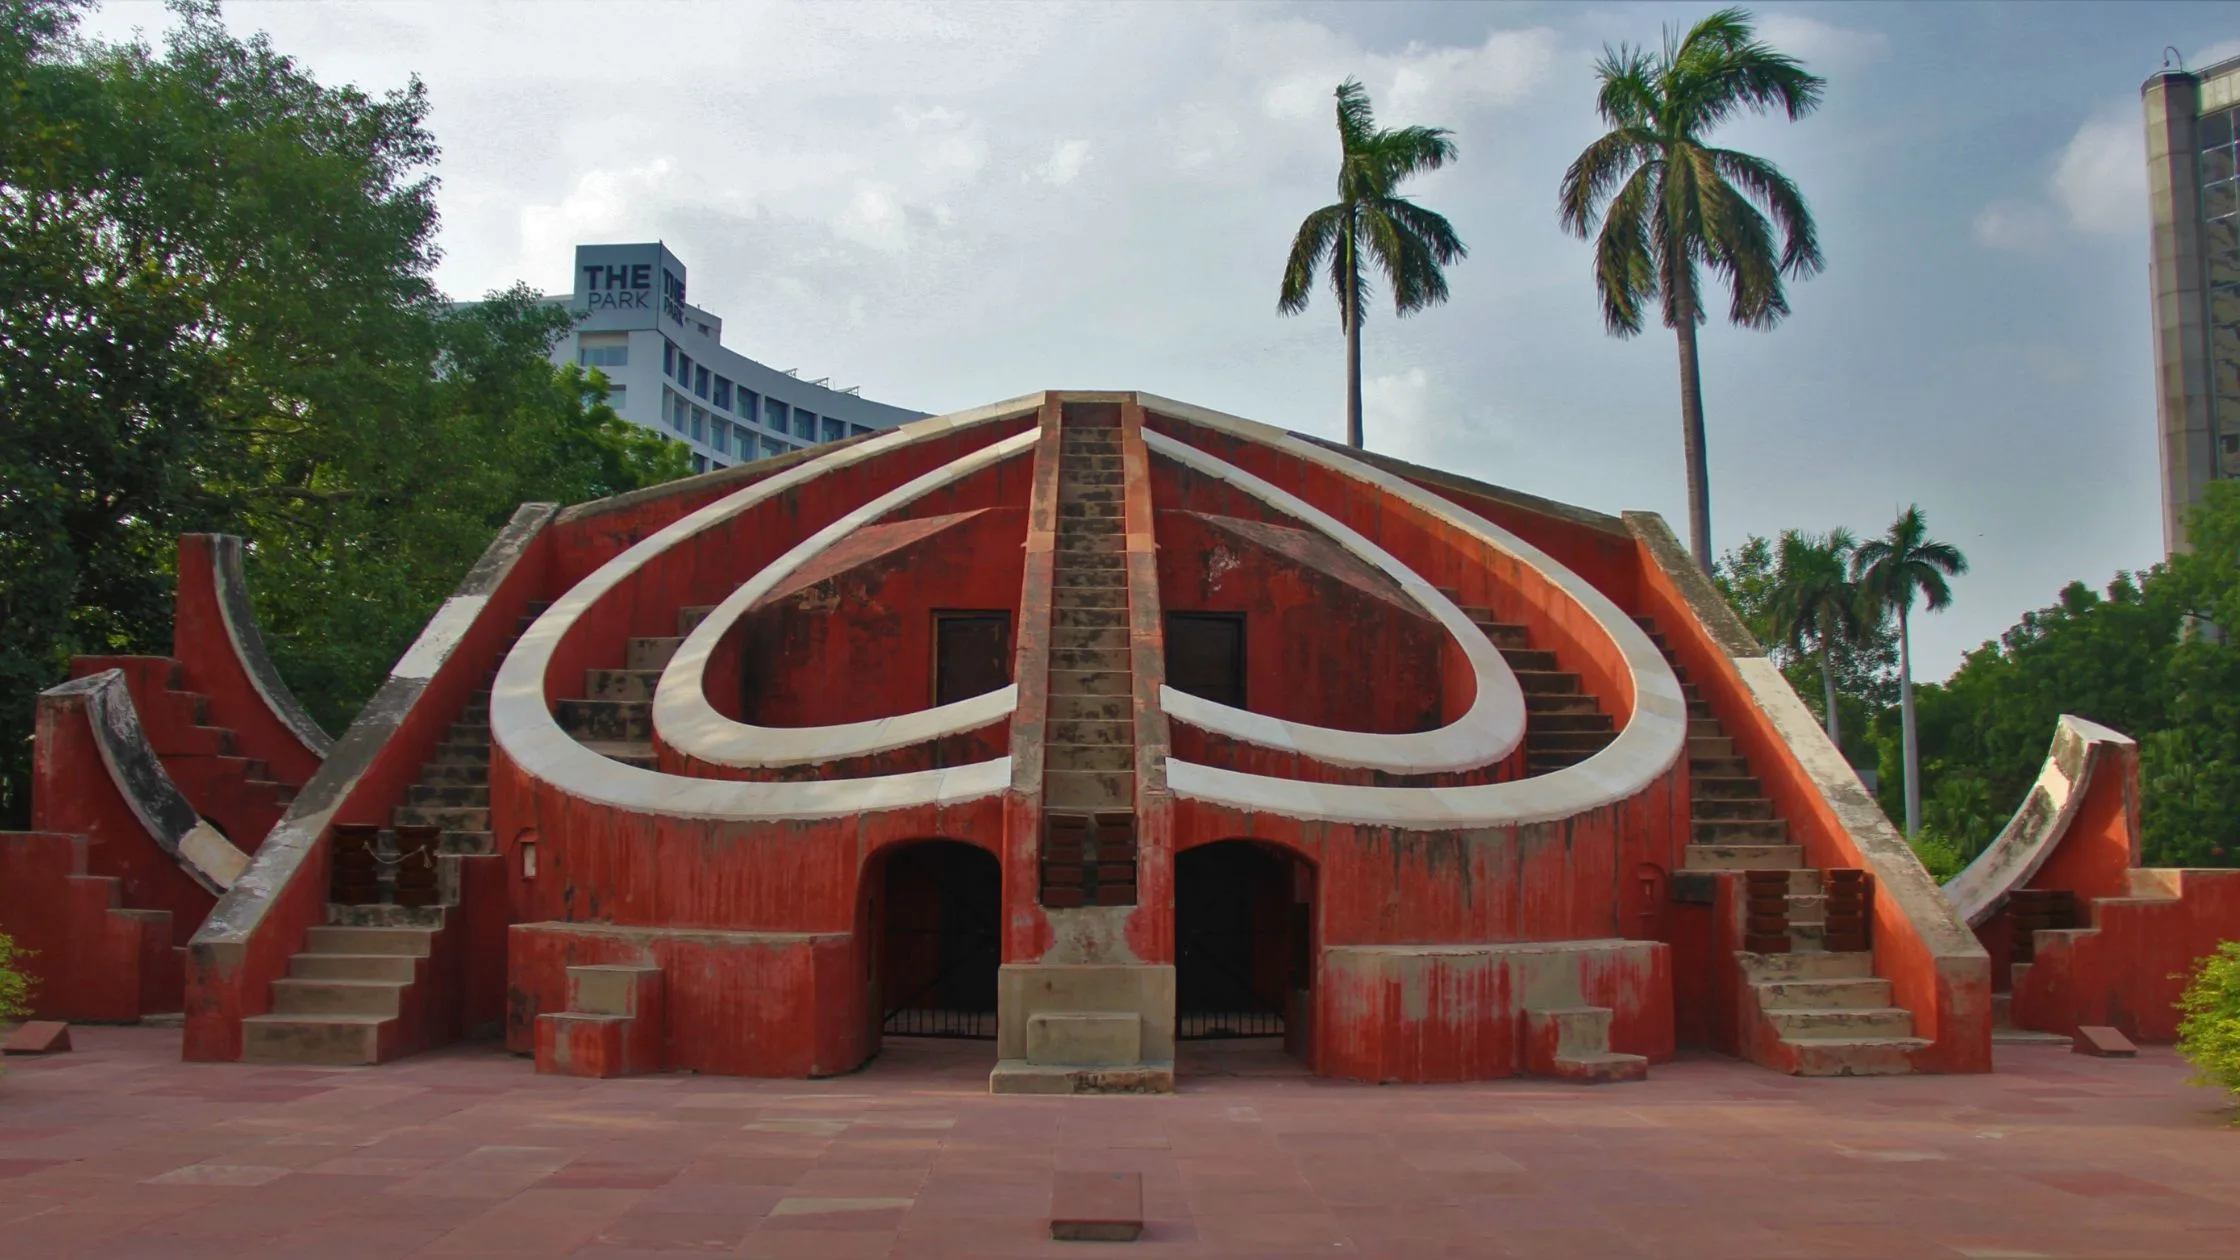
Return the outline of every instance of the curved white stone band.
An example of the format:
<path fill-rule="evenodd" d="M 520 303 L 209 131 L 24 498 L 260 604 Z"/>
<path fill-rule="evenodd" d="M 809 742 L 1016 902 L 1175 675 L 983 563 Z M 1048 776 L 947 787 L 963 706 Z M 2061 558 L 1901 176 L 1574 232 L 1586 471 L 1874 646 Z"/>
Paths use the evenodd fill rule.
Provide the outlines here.
<path fill-rule="evenodd" d="M 1321 533 L 1390 578 L 1454 638 L 1473 671 L 1476 692 L 1470 709 L 1452 723 L 1430 732 L 1374 733 L 1294 722 L 1231 707 L 1162 685 L 1160 699 L 1167 716 L 1204 730 L 1254 745 L 1299 754 L 1331 765 L 1404 773 L 1435 773 L 1475 769 L 1497 763 L 1508 756 L 1524 738 L 1526 713 L 1521 687 L 1499 651 L 1454 603 L 1396 557 L 1321 510 L 1258 477 L 1197 448 L 1147 429 L 1143 436 L 1149 451 L 1219 480 Z"/>
<path fill-rule="evenodd" d="M 1633 717 L 1608 746 L 1573 766 L 1547 774 L 1503 783 L 1446 787 L 1383 787 L 1311 783 L 1244 773 L 1169 759 L 1167 785 L 1177 796 L 1240 809 L 1322 821 L 1422 830 L 1512 826 L 1559 819 L 1631 798 L 1671 769 L 1685 750 L 1686 706 L 1677 677 L 1644 632 L 1598 589 L 1523 539 L 1450 501 L 1373 466 L 1276 428 L 1175 401 L 1139 394 L 1142 408 L 1267 446 L 1381 490 L 1530 567 L 1585 611 L 1617 647 L 1632 679 Z"/>
<path fill-rule="evenodd" d="M 1010 757 L 959 767 L 853 779 L 798 782 L 752 782 L 677 776 L 625 765 L 586 748 L 560 727 L 546 699 L 545 680 L 558 644 L 588 610 L 656 556 L 767 501 L 825 475 L 915 443 L 1033 412 L 1043 401 L 1040 394 L 904 425 L 773 475 L 693 512 L 627 549 L 564 594 L 524 633 L 503 662 L 492 690 L 492 737 L 518 767 L 580 799 L 625 810 L 717 819 L 836 817 L 930 804 L 952 804 L 1001 794 L 1011 782 Z"/>
<path fill-rule="evenodd" d="M 1961 919 L 1971 927 L 1979 927 L 2002 907 L 2014 890 L 2025 886 L 2057 849 L 2074 822 L 2088 786 L 2105 758 L 2136 746 L 2130 736 L 2074 715 L 2062 714 L 2037 781 L 2007 824 L 1986 849 L 1942 888 L 1945 896 Z"/>
<path fill-rule="evenodd" d="M 843 538 L 930 493 L 983 470 L 1030 453 L 1041 435 L 1031 428 L 930 471 L 832 522 L 749 579 L 718 605 L 682 643 L 661 676 L 651 712 L 659 740 L 698 761 L 732 767 L 777 767 L 810 764 L 877 754 L 975 730 L 1008 717 L 1017 706 L 1017 684 L 967 699 L 899 715 L 853 723 L 803 727 L 770 727 L 737 722 L 718 712 L 706 697 L 706 670 L 719 641 L 752 607 L 790 575 Z"/>

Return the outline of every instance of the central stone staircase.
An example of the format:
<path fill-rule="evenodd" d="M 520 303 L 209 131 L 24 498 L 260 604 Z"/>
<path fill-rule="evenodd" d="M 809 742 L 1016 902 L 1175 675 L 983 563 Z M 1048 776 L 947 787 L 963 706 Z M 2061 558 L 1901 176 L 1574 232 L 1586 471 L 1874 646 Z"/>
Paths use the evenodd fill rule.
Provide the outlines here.
<path fill-rule="evenodd" d="M 1584 691 L 1579 673 L 1561 669 L 1555 652 L 1533 647 L 1529 629 L 1522 624 L 1499 622 L 1490 609 L 1464 606 L 1464 611 L 1502 654 L 1522 689 L 1527 711 L 1526 742 L 1526 777 L 1542 775 L 1573 766 L 1598 752 L 1615 738 L 1614 722 L 1595 696 Z"/>
<path fill-rule="evenodd" d="M 652 727 L 652 701 L 662 673 L 682 643 L 713 610 L 713 606 L 690 606 L 678 609 L 676 636 L 639 636 L 628 639 L 623 668 L 587 668 L 584 698 L 559 700 L 554 714 L 560 725 L 585 746 L 615 761 L 645 769 L 656 769 Z"/>

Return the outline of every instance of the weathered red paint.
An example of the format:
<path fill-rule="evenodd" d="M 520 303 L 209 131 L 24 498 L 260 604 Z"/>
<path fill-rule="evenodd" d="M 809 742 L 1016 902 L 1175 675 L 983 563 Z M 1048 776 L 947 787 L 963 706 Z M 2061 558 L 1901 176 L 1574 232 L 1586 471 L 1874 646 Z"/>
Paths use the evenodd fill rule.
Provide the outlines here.
<path fill-rule="evenodd" d="M 206 698 L 208 723 L 233 731 L 237 752 L 269 765 L 274 779 L 290 786 L 302 786 L 317 772 L 323 758 L 282 721 L 250 675 L 237 650 L 220 605 L 219 535 L 186 533 L 179 538 L 172 658 L 178 662 L 186 688 Z M 269 828 L 270 822 L 250 836 L 234 836 L 238 846 L 251 849 Z"/>
<path fill-rule="evenodd" d="M 170 963 L 175 974 L 170 923 L 158 912 L 125 910 L 118 878 L 91 874 L 86 836 L 43 832 L 0 833 L 0 926 L 20 949 L 33 952 L 28 964 L 31 1017 L 79 1022 L 133 1022 L 146 1010 L 168 1009 L 145 1004 L 158 994 L 146 993 L 147 970 L 157 962 Z"/>
<path fill-rule="evenodd" d="M 2174 1004 L 2200 962 L 2224 941 L 2240 939 L 2240 870 L 2187 869 L 2140 873 L 2159 877 L 2155 895 L 2091 900 L 2091 927 L 2036 933 L 2035 962 L 2013 966 L 2012 1017 L 2016 1026 L 2074 1036 L 2081 1025 L 2113 1026 L 2137 1043 L 2166 1044 L 2175 1041 L 2180 1016 Z"/>

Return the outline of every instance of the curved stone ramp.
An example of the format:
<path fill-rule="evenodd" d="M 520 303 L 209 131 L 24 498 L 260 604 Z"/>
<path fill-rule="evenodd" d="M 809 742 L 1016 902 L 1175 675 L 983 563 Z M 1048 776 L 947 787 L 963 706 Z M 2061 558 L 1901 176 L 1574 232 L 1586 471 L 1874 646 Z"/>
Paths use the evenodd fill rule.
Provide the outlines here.
<path fill-rule="evenodd" d="M 927 805 L 944 806 L 997 796 L 1011 784 L 1010 757 L 959 766 L 853 779 L 798 781 L 747 781 L 680 776 L 624 764 L 586 746 L 561 727 L 547 698 L 546 680 L 556 651 L 580 618 L 602 599 L 610 597 L 653 558 L 798 487 L 913 444 L 1035 413 L 1041 402 L 1040 394 L 900 426 L 766 478 L 693 512 L 630 547 L 559 597 L 507 654 L 492 691 L 491 728 L 495 743 L 523 774 L 558 785 L 580 801 L 639 814 L 706 819 L 835 818 Z M 743 750 L 734 743 L 742 733 L 691 722 L 685 714 L 678 735 L 712 735 L 722 756 L 783 756 L 782 744 L 801 738 L 797 731 L 745 727 Z M 904 725 L 910 732 L 962 733 L 978 726 L 981 706 L 951 704 L 939 718 Z M 877 747 L 888 739 L 891 727 L 865 722 L 856 729 L 826 727 L 830 739 Z M 1022 436 L 1031 450 L 1033 429 L 973 453 L 991 463 L 1019 453 L 1009 448 Z M 666 672 L 661 685 L 676 716 L 689 697 L 671 686 Z M 698 658 L 702 670 L 716 637 L 710 631 Z"/>
<path fill-rule="evenodd" d="M 2055 854 L 2069 834 L 2087 794 L 2085 790 L 2105 762 L 2137 758 L 2136 742 L 2126 735 L 2080 717 L 2062 714 L 2039 776 L 2023 802 L 1994 841 L 1963 870 L 1943 886 L 1944 894 L 1970 928 L 1979 927 L 1998 913 L 2015 890 L 2025 888 Z M 2127 865 L 2136 865 L 2135 848 Z"/>
<path fill-rule="evenodd" d="M 1269 447 L 1380 491 L 1489 548 L 1510 555 L 1562 591 L 1619 650 L 1632 683 L 1632 718 L 1610 743 L 1584 761 L 1546 774 L 1502 783 L 1438 787 L 1391 787 L 1316 783 L 1312 785 L 1169 759 L 1166 784 L 1176 796 L 1239 809 L 1278 813 L 1331 822 L 1420 830 L 1513 826 L 1561 819 L 1636 796 L 1673 768 L 1685 749 L 1687 710 L 1677 677 L 1646 633 L 1598 589 L 1523 539 L 1455 503 L 1362 461 L 1273 427 L 1148 394 L 1141 396 L 1144 409 Z M 1146 443 L 1163 455 L 1185 450 L 1217 464 L 1223 462 L 1189 445 L 1146 430 Z M 1430 598 L 1449 607 L 1466 628 L 1471 623 L 1435 590 Z M 1185 697 L 1180 718 L 1197 709 Z M 1504 662 L 1500 673 L 1515 683 Z"/>
<path fill-rule="evenodd" d="M 1280 719 L 1225 705 L 1161 684 L 1159 701 L 1169 717 L 1244 743 L 1296 753 L 1332 765 L 1415 774 L 1470 770 L 1499 762 L 1513 752 L 1525 735 L 1525 701 L 1515 675 L 1492 644 L 1452 600 L 1420 577 L 1411 567 L 1320 509 L 1250 473 L 1197 448 L 1148 429 L 1142 436 L 1150 452 L 1226 483 L 1325 536 L 1390 579 L 1450 635 L 1472 667 L 1475 694 L 1471 708 L 1453 722 L 1432 732 L 1378 733 L 1338 729 Z"/>
<path fill-rule="evenodd" d="M 216 896 L 228 891 L 250 863 L 250 857 L 202 819 L 166 770 L 147 738 L 120 669 L 110 669 L 48 689 L 41 698 L 82 706 L 102 762 L 119 797 L 145 828 L 148 838 L 204 890 Z"/>
<path fill-rule="evenodd" d="M 654 698 L 653 723 L 658 741 L 696 761 L 727 767 L 773 768 L 843 761 L 930 743 L 1008 720 L 1017 705 L 1017 683 L 977 696 L 908 713 L 859 722 L 809 727 L 770 727 L 735 721 L 718 712 L 706 697 L 706 671 L 716 647 L 742 618 L 791 575 L 855 531 L 878 522 L 932 492 L 1032 453 L 1040 434 L 1030 428 L 929 472 L 833 521 L 746 581 L 716 606 L 686 638 L 664 670 Z"/>
<path fill-rule="evenodd" d="M 179 610 L 173 655 L 187 665 L 192 681 L 211 698 L 218 718 L 256 747 L 257 755 L 282 767 L 294 784 L 305 781 L 332 749 L 334 740 L 303 707 L 282 678 L 263 641 L 244 573 L 245 544 L 241 538 L 224 534 L 181 535 Z M 288 758 L 261 738 L 269 734 L 293 743 L 304 756 Z M 213 674 L 237 674 L 249 694 L 237 700 L 231 688 Z M 222 650 L 233 669 L 226 670 L 207 655 Z M 215 631 L 206 644 L 203 631 Z"/>

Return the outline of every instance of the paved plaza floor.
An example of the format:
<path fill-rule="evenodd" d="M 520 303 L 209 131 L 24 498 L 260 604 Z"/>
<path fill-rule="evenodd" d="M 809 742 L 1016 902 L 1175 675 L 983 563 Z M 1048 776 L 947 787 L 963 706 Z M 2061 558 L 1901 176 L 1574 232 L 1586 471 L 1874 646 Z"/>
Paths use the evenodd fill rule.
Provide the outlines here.
<path fill-rule="evenodd" d="M 335 1070 L 179 1063 L 175 1029 L 74 1028 L 75 1053 L 8 1064 L 0 1082 L 0 1256 L 365 1260 L 393 1257 L 948 1257 L 1156 1255 L 1264 1257 L 2240 1257 L 2240 1127 L 2167 1049 L 2128 1062 L 2087 1059 L 2053 1046 L 2000 1046 L 1996 1076 L 1797 1080 L 1713 1056 L 1656 1066 L 1648 1083 L 1585 1088 L 1528 1080 L 1448 1087 L 1371 1087 L 1311 1079 L 1266 1042 L 1191 1046 L 1176 1097 L 1046 1099 L 987 1096 L 988 1043 L 894 1041 L 865 1072 L 813 1083 L 672 1075 L 604 1082 L 545 1077 L 495 1047 L 463 1047 L 376 1068 Z M 1140 1170 L 1150 1224 L 1135 1244 L 1050 1242 L 1045 1219 L 1055 1169 Z"/>

